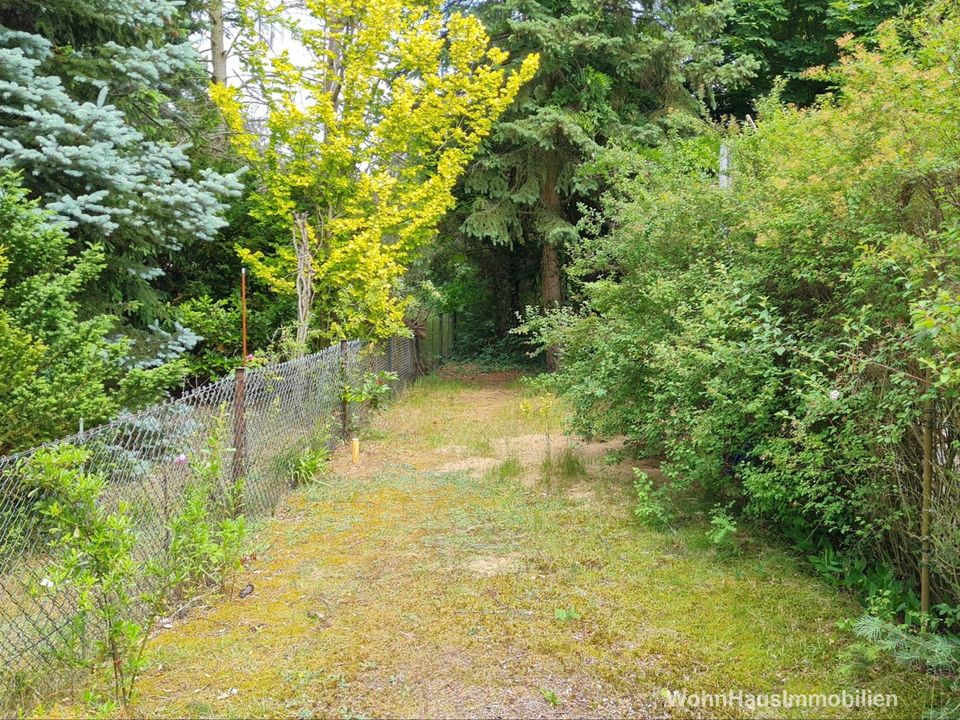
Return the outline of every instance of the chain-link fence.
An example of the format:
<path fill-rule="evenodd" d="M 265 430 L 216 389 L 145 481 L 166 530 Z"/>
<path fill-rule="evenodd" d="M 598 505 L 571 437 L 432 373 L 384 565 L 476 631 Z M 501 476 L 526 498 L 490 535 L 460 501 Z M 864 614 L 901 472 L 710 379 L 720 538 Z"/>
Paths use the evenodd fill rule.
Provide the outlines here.
<path fill-rule="evenodd" d="M 188 486 L 193 482 L 197 460 L 220 446 L 222 457 L 214 459 L 225 488 L 242 477 L 242 513 L 249 518 L 268 516 L 293 483 L 291 472 L 302 453 L 325 444 L 330 449 L 365 420 L 363 404 L 345 401 L 344 387 L 360 387 L 371 372 L 390 371 L 399 376 L 394 389 L 416 377 L 418 365 L 415 339 L 395 338 L 374 348 L 349 341 L 315 354 L 279 364 L 237 371 L 233 376 L 202 387 L 174 400 L 133 413 L 125 413 L 109 423 L 62 439 L 45 447 L 73 445 L 87 452 L 83 471 L 103 477 L 106 485 L 99 500 L 107 510 L 123 507 L 137 533 L 133 556 L 138 563 L 163 556 L 169 546 L 171 521 L 181 511 Z M 35 488 L 27 480 L 39 447 L 0 459 L 0 690 L 7 696 L 13 686 L 51 671 L 70 635 L 77 612 L 76 590 L 51 583 L 58 558 L 51 548 L 49 531 L 38 512 Z M 224 436 L 220 444 L 209 442 L 217 434 Z"/>

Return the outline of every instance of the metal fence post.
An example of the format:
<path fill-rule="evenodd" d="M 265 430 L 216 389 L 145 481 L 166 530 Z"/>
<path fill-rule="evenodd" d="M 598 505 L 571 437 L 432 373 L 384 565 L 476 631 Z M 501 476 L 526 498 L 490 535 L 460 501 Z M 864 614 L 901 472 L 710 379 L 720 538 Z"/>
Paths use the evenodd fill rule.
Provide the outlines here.
<path fill-rule="evenodd" d="M 245 368 L 241 366 L 236 369 L 235 374 L 233 406 L 233 442 L 234 454 L 232 468 L 232 479 L 234 483 L 245 475 L 245 449 L 246 429 L 245 406 Z"/>
<path fill-rule="evenodd" d="M 386 349 L 386 369 L 388 372 L 392 372 L 393 368 L 393 337 L 388 338 Z"/>
<path fill-rule="evenodd" d="M 346 396 L 348 385 L 347 358 L 347 340 L 341 340 L 340 345 L 340 404 L 341 426 L 341 437 L 344 441 L 348 441 L 349 423 L 349 405 Z"/>

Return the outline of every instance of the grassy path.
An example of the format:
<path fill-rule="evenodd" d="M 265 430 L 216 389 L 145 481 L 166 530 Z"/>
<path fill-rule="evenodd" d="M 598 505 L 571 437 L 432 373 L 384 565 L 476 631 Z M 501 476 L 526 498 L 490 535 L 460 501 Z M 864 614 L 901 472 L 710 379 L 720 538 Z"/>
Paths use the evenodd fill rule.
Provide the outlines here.
<path fill-rule="evenodd" d="M 557 410 L 542 400 L 525 398 L 515 377 L 489 375 L 471 378 L 429 378 L 379 417 L 365 439 L 361 465 L 338 456 L 327 479 L 291 497 L 257 537 L 258 552 L 236 583 L 255 585 L 249 598 L 218 598 L 157 635 L 149 647 L 150 668 L 140 682 L 136 713 L 148 717 L 360 717 L 749 716 L 736 708 L 695 712 L 668 707 L 660 691 L 834 692 L 855 686 L 900 694 L 900 707 L 886 717 L 918 717 L 928 692 L 920 678 L 883 666 L 857 684 L 842 674 L 838 655 L 851 639 L 834 624 L 857 610 L 783 554 L 752 541 L 735 560 L 719 558 L 703 539 L 703 526 L 696 523 L 673 535 L 642 529 L 631 515 L 630 463 L 611 463 L 613 446 L 583 444 L 557 436 Z M 884 717 L 880 711 L 819 710 L 806 716 Z M 540 468 L 549 448 L 555 469 L 547 479 Z M 66 699 L 59 709 L 65 714 L 84 711 Z"/>

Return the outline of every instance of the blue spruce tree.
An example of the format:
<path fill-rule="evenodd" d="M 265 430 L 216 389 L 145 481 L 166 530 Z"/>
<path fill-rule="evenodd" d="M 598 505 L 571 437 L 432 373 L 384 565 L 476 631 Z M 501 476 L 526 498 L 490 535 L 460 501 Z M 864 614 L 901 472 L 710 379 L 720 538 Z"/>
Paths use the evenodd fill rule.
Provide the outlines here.
<path fill-rule="evenodd" d="M 90 314 L 107 312 L 122 318 L 129 332 L 152 330 L 154 349 L 142 352 L 159 360 L 189 343 L 189 332 L 159 325 L 164 318 L 164 299 L 155 284 L 179 252 L 193 243 L 211 240 L 226 223 L 222 218 L 227 199 L 241 190 L 237 175 L 193 167 L 187 133 L 197 120 L 188 116 L 202 101 L 207 80 L 203 65 L 189 40 L 188 13 L 177 0 L 56 0 L 44 2 L 0 0 L 0 170 L 21 170 L 24 185 L 68 232 L 77 251 L 96 243 L 104 248 L 105 265 L 99 281 L 86 291 L 84 303 Z"/>

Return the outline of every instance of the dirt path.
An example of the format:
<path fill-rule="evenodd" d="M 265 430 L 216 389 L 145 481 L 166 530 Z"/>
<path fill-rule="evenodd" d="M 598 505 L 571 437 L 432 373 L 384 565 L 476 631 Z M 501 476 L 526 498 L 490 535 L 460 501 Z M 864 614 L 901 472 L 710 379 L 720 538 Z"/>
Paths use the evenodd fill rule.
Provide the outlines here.
<path fill-rule="evenodd" d="M 696 521 L 676 535 L 643 530 L 631 515 L 630 463 L 617 462 L 616 445 L 586 445 L 558 435 L 558 409 L 546 400 L 525 396 L 513 376 L 428 379 L 377 419 L 364 441 L 360 466 L 339 455 L 328 478 L 291 498 L 257 537 L 258 553 L 236 583 L 255 586 L 249 598 L 219 598 L 158 635 L 149 648 L 150 668 L 141 681 L 136 712 L 148 717 L 364 717 L 747 716 L 737 710 L 691 711 L 668 707 L 662 691 L 833 692 L 853 686 L 900 694 L 902 704 L 890 717 L 918 717 L 924 690 L 915 677 L 882 668 L 857 686 L 842 674 L 838 654 L 851 639 L 834 624 L 857 610 L 784 555 L 753 541 L 736 560 L 718 558 Z M 553 470 L 546 478 L 542 465 L 549 450 Z M 852 714 L 822 709 L 807 716 Z M 875 710 L 858 716 L 884 716 Z"/>

